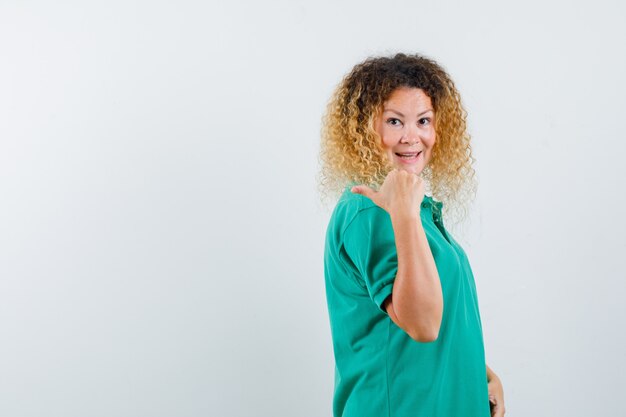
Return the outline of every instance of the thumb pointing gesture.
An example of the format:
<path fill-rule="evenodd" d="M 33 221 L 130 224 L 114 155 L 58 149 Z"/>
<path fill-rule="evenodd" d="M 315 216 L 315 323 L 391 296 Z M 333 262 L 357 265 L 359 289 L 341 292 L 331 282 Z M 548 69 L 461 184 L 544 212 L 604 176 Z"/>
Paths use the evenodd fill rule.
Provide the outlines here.
<path fill-rule="evenodd" d="M 352 193 L 362 195 L 370 199 L 373 203 L 387 211 L 390 214 L 412 214 L 419 213 L 420 205 L 424 196 L 424 184 L 422 179 L 418 175 L 401 170 L 395 169 L 388 173 L 383 183 L 377 191 L 366 185 L 356 185 L 351 188 Z"/>

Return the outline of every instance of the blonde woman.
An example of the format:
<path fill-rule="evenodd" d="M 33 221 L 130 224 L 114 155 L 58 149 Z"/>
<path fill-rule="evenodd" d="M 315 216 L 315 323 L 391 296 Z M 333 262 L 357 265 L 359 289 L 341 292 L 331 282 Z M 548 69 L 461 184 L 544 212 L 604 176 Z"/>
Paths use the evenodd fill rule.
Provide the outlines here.
<path fill-rule="evenodd" d="M 475 188 L 469 135 L 466 130 L 466 114 L 454 84 L 444 69 L 432 59 L 418 55 L 397 54 L 390 57 L 372 57 L 357 65 L 346 75 L 333 94 L 323 121 L 321 154 L 322 168 L 321 185 L 327 195 L 337 191 L 340 195 L 327 228 L 324 262 L 326 291 L 336 369 L 333 411 L 335 417 L 502 417 L 505 411 L 502 384 L 494 372 L 486 365 L 480 314 L 473 274 L 465 252 L 444 225 L 443 213 L 459 218 Z"/>

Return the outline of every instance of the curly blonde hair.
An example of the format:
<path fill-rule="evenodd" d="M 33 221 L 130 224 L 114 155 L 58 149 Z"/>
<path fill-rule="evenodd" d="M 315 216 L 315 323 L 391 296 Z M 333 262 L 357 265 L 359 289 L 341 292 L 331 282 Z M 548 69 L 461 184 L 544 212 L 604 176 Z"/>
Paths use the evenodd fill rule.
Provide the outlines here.
<path fill-rule="evenodd" d="M 383 148 L 381 138 L 374 128 L 375 119 L 382 113 L 384 103 L 397 88 L 405 87 L 422 89 L 430 98 L 434 108 L 436 139 L 430 160 L 421 175 L 435 200 L 443 202 L 444 214 L 456 223 L 464 219 L 467 214 L 467 205 L 474 197 L 477 189 L 470 140 L 466 124 L 467 113 L 462 105 L 460 95 L 448 73 L 434 60 L 417 54 L 410 55 L 399 53 L 389 57 L 371 57 L 358 64 L 344 77 L 332 95 L 322 120 L 319 187 L 323 197 L 337 196 L 351 183 L 366 184 L 374 188 L 379 187 L 388 173 L 393 167 Z"/>

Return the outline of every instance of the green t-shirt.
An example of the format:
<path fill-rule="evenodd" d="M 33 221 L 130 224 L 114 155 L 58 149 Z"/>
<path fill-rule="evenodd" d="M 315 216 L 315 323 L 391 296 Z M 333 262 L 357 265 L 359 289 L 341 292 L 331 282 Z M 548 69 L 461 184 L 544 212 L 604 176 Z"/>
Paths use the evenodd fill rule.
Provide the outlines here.
<path fill-rule="evenodd" d="M 397 256 L 393 230 L 389 214 L 364 196 L 351 193 L 348 186 L 333 211 L 327 230 L 324 259 L 326 292 L 335 360 L 335 385 L 333 403 L 333 417 L 490 417 L 483 337 L 477 295 L 471 267 L 464 251 L 444 227 L 441 215 L 443 204 L 426 195 L 421 206 L 421 219 L 437 268 L 443 291 L 444 309 L 439 335 L 435 341 L 426 343 L 417 342 L 391 320 L 382 306 L 385 299 L 391 294 L 397 269 Z"/>

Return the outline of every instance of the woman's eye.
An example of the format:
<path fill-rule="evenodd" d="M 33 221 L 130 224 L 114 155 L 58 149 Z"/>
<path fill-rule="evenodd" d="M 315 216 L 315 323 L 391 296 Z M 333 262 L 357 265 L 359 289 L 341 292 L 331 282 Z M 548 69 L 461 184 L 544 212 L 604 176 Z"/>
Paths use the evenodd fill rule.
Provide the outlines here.
<path fill-rule="evenodd" d="M 401 124 L 401 121 L 399 119 L 395 118 L 389 118 L 388 120 L 387 118 L 387 123 L 393 126 L 397 126 Z"/>
<path fill-rule="evenodd" d="M 420 120 L 420 124 L 424 125 L 425 124 L 430 123 L 430 118 L 423 118 L 421 119 Z M 427 123 L 424 123 L 425 122 Z"/>

